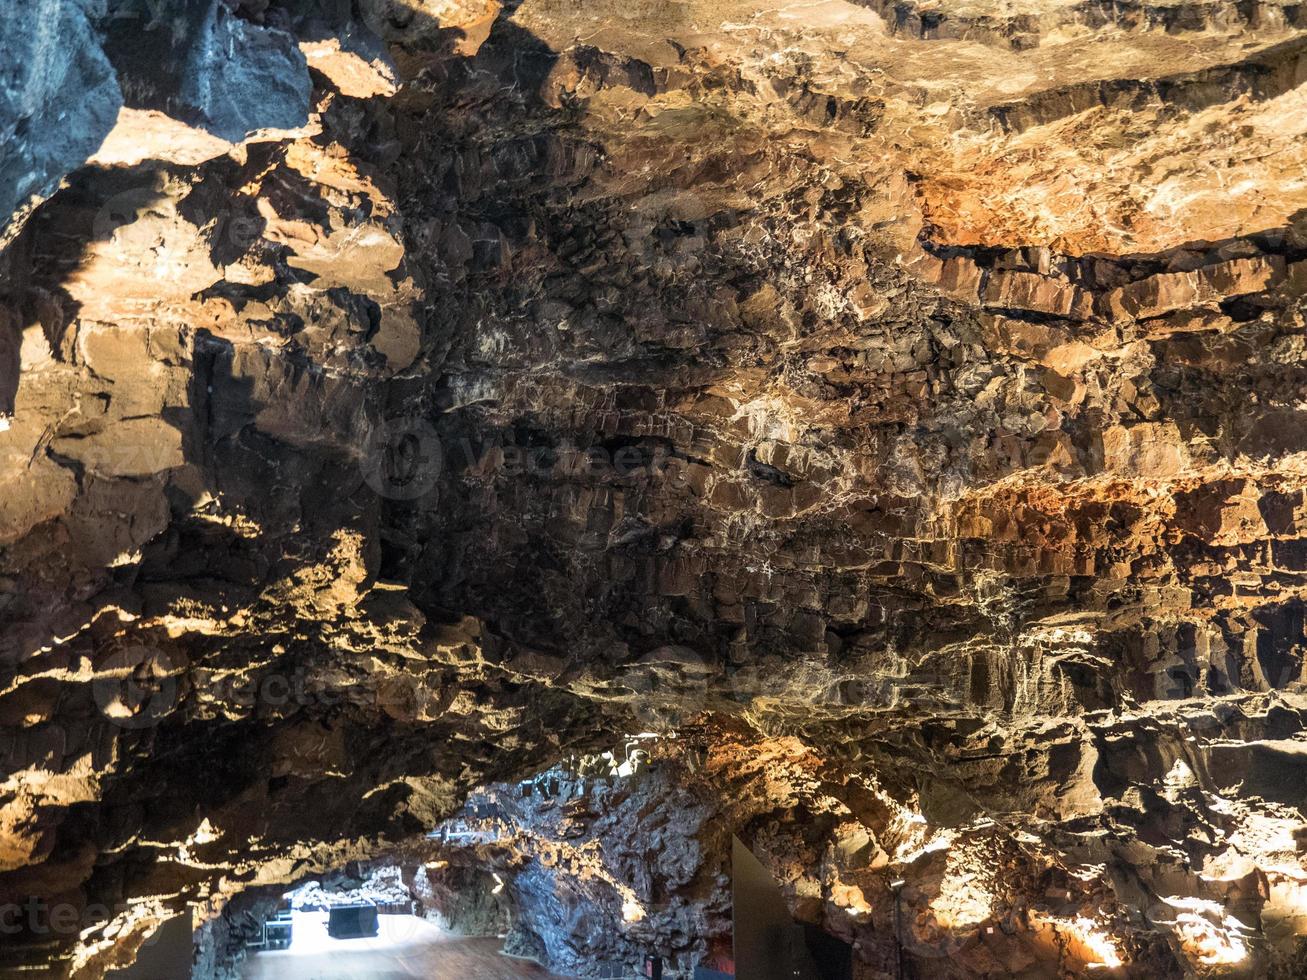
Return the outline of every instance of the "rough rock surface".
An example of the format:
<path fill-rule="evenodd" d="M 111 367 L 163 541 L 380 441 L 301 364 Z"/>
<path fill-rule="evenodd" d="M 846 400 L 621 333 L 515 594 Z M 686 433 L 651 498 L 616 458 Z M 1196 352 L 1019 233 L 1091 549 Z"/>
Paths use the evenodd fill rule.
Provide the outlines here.
<path fill-rule="evenodd" d="M 583 814 L 518 804 L 508 838 L 475 857 L 512 869 L 518 943 L 577 973 L 658 946 L 686 967 L 723 935 L 721 871 L 731 828 L 781 879 L 797 916 L 856 942 L 860 979 L 893 971 L 888 882 L 904 876 L 911 967 L 924 977 L 1080 975 L 1092 965 L 1126 976 L 1302 976 L 1307 917 L 1304 574 L 1306 570 L 1307 8 L 1295 3 L 856 3 L 226 0 L 191 4 L 41 0 L 0 26 L 0 211 L 11 212 L 0 297 L 0 881 L 5 962 L 89 979 L 129 960 L 153 926 L 189 905 L 205 924 L 204 975 L 219 975 L 227 903 L 421 842 L 473 789 L 517 780 L 640 731 L 692 733 L 703 762 L 670 762 Z M 544 893 L 563 880 L 521 837 L 578 831 L 598 854 L 574 888 L 581 920 L 554 920 Z"/>
<path fill-rule="evenodd" d="M 915 976 L 947 978 L 977 976 L 1063 977 L 1116 966 L 1118 975 L 1177 976 L 1218 966 L 1250 968 L 1234 961 L 1230 948 L 1251 940 L 1242 923 L 1256 907 L 1271 932 L 1282 938 L 1297 926 L 1285 920 L 1285 894 L 1255 871 L 1245 849 L 1265 829 L 1240 799 L 1201 796 L 1196 774 L 1177 761 L 1159 794 L 1233 841 L 1239 855 L 1189 842 L 1179 862 L 1159 848 L 1143 863 L 1132 849 L 1179 817 L 1175 809 L 1131 799 L 1100 820 L 1068 823 L 1052 842 L 1031 831 L 1029 821 L 938 784 L 934 773 L 907 767 L 857 771 L 856 759 L 824 757 L 795 737 L 695 728 L 637 750 L 648 757 L 633 773 L 593 766 L 593 758 L 547 771 L 526 784 L 494 787 L 474 795 L 458 816 L 445 825 L 418 874 L 438 880 L 489 867 L 508 887 L 509 948 L 525 950 L 562 975 L 638 975 L 649 952 L 661 954 L 672 976 L 688 976 L 698 964 L 730 962 L 731 835 L 746 839 L 780 882 L 796 918 L 852 945 L 860 977 L 895 976 L 893 881 L 904 881 L 902 940 Z M 1302 960 L 1270 953 L 1258 971 L 1294 977 Z M 1190 863 L 1220 869 L 1215 897 L 1204 899 Z M 1189 897 L 1164 899 L 1136 887 L 1140 878 L 1168 883 Z M 948 797 L 954 816 L 939 824 L 922 813 L 941 810 L 940 797 Z"/>

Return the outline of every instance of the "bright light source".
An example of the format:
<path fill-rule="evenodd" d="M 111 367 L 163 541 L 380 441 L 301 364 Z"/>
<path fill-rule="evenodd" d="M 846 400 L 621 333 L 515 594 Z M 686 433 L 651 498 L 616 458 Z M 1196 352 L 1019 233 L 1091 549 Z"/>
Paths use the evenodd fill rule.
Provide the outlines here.
<path fill-rule="evenodd" d="M 1102 925 L 1089 917 L 1081 915 L 1074 918 L 1065 918 L 1032 909 L 1032 919 L 1047 924 L 1070 939 L 1073 953 L 1085 962 L 1086 967 L 1091 970 L 1112 969 L 1124 965 L 1118 945 L 1106 934 Z"/>
<path fill-rule="evenodd" d="M 1121 966 L 1123 962 L 1118 949 L 1115 944 L 1098 926 L 1094 921 L 1082 915 L 1073 921 L 1073 929 L 1080 941 L 1096 958 L 1088 964 L 1091 968 L 1098 966 L 1109 968 Z"/>
<path fill-rule="evenodd" d="M 328 934 L 328 913 L 324 911 L 297 911 L 292 913 L 292 935 L 290 948 L 282 950 L 267 950 L 257 953 L 260 958 L 306 957 L 317 958 L 325 969 L 329 966 L 340 967 L 341 957 L 355 954 L 366 957 L 379 951 L 426 945 L 446 941 L 449 935 L 431 922 L 414 915 L 382 914 L 378 916 L 378 936 L 338 939 Z M 351 972 L 343 972 L 339 975 L 356 975 Z"/>
<path fill-rule="evenodd" d="M 1195 897 L 1170 896 L 1164 899 L 1165 904 L 1179 910 L 1172 922 L 1150 914 L 1150 918 L 1161 924 L 1172 925 L 1180 938 L 1183 952 L 1205 966 L 1231 965 L 1244 961 L 1250 953 L 1241 933 L 1245 928 L 1238 919 L 1227 914 L 1223 906 L 1216 902 Z"/>
<path fill-rule="evenodd" d="M 1176 921 L 1177 928 L 1181 935 L 1183 948 L 1194 955 L 1200 963 L 1210 966 L 1227 965 L 1241 962 L 1248 956 L 1248 949 L 1241 938 L 1233 928 L 1217 926 L 1199 914 L 1186 912 L 1178 915 Z"/>
<path fill-rule="evenodd" d="M 855 886 L 848 888 L 844 896 L 847 902 L 844 910 L 851 916 L 870 915 L 873 911 L 870 905 L 866 900 L 859 888 Z"/>
<path fill-rule="evenodd" d="M 911 829 L 908 835 L 896 848 L 892 859 L 895 864 L 909 865 L 926 855 L 952 847 L 957 835 L 951 830 L 940 830 L 932 835 L 927 832 L 924 820 L 908 819 L 907 824 Z"/>
<path fill-rule="evenodd" d="M 504 880 L 496 873 L 491 872 L 493 877 L 495 878 L 496 884 L 492 891 L 492 894 L 497 895 L 501 893 L 505 885 Z"/>
<path fill-rule="evenodd" d="M 217 830 L 211 823 L 209 819 L 205 818 L 196 830 L 187 841 L 188 844 L 201 845 L 212 843 L 219 839 L 220 834 Z"/>
<path fill-rule="evenodd" d="M 995 902 L 985 855 L 965 842 L 960 846 L 951 849 L 948 855 L 945 873 L 940 881 L 938 894 L 930 901 L 930 910 L 938 922 L 946 928 L 955 930 L 964 929 L 981 924 L 990 917 Z"/>

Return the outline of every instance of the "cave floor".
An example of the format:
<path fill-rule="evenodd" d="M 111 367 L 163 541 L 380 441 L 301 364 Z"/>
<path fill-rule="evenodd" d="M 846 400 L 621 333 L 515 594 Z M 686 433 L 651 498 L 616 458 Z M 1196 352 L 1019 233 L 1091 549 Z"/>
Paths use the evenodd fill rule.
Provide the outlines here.
<path fill-rule="evenodd" d="M 522 977 L 537 980 L 563 980 L 532 962 L 500 955 L 501 940 L 493 938 L 471 938 L 453 935 L 415 916 L 381 915 L 380 933 L 376 938 L 337 940 L 326 935 L 326 913 L 298 912 L 294 914 L 294 938 L 290 949 L 255 953 L 247 959 L 242 973 L 245 980 L 394 980 L 416 976 L 430 980 L 517 980 Z"/>

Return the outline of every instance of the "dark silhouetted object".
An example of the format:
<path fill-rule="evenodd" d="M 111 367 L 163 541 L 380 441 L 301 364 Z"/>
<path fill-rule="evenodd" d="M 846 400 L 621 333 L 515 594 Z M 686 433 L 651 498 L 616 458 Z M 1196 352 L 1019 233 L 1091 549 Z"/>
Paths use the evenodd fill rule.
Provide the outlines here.
<path fill-rule="evenodd" d="M 108 972 L 105 980 L 188 980 L 192 975 L 192 958 L 194 952 L 191 915 L 189 911 L 164 922 L 150 937 L 141 948 L 134 963 L 130 966 Z"/>
<path fill-rule="evenodd" d="M 293 937 L 293 913 L 291 902 L 284 899 L 271 917 L 264 924 L 265 948 L 270 949 L 286 949 L 290 947 Z"/>
<path fill-rule="evenodd" d="M 896 949 L 896 974 L 897 980 L 904 980 L 904 962 L 902 940 L 902 904 L 901 893 L 906 881 L 900 879 L 891 882 L 890 887 L 894 896 L 895 903 L 894 926 Z"/>
<path fill-rule="evenodd" d="M 362 904 L 332 907 L 329 911 L 328 920 L 328 936 L 339 939 L 374 937 L 379 933 L 378 911 L 375 904 Z"/>
<path fill-rule="evenodd" d="M 804 937 L 807 947 L 815 962 L 820 980 L 853 980 L 853 950 L 850 944 L 812 925 L 804 925 Z"/>
<path fill-rule="evenodd" d="M 822 980 L 805 940 L 803 929 L 793 922 L 779 887 L 770 874 L 743 843 L 733 838 L 733 891 L 734 957 L 736 976 L 745 980 Z"/>

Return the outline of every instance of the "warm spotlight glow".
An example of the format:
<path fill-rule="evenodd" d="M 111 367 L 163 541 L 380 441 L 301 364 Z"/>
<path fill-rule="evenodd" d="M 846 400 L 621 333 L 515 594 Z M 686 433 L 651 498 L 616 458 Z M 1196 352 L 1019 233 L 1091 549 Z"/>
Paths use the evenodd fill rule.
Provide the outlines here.
<path fill-rule="evenodd" d="M 1176 920 L 1177 929 L 1181 934 L 1183 947 L 1201 963 L 1209 966 L 1234 964 L 1243 961 L 1248 956 L 1248 948 L 1236 933 L 1214 925 L 1202 916 L 1195 913 L 1181 913 Z"/>
<path fill-rule="evenodd" d="M 932 835 L 929 834 L 923 820 L 919 826 L 916 821 L 911 821 L 911 831 L 895 850 L 892 860 L 897 865 L 909 865 L 928 854 L 949 848 L 953 843 L 956 835 L 950 830 L 942 830 Z"/>
<path fill-rule="evenodd" d="M 1083 960 L 1087 969 L 1111 969 L 1123 965 L 1124 961 L 1118 946 L 1109 936 L 1101 923 L 1082 915 L 1071 919 L 1032 910 L 1032 918 L 1051 927 L 1063 935 L 1070 946 L 1070 952 Z"/>
<path fill-rule="evenodd" d="M 633 897 L 629 897 L 623 902 L 622 911 L 624 921 L 628 923 L 638 922 L 644 919 L 646 914 L 644 909 L 638 901 Z"/>
<path fill-rule="evenodd" d="M 1122 965 L 1123 961 L 1116 945 L 1094 921 L 1081 915 L 1073 921 L 1072 928 L 1081 944 L 1094 955 L 1094 959 L 1089 962 L 1089 966 L 1099 965 L 1108 968 L 1114 968 Z"/>
<path fill-rule="evenodd" d="M 196 830 L 186 842 L 190 845 L 203 845 L 211 843 L 219 839 L 220 834 L 217 830 L 211 823 L 209 819 L 205 818 Z"/>
<path fill-rule="evenodd" d="M 1186 951 L 1192 953 L 1199 962 L 1209 966 L 1234 964 L 1243 961 L 1247 955 L 1247 947 L 1239 937 L 1225 932 L 1215 927 L 1200 916 L 1183 913 L 1177 920 L 1177 926 L 1183 937 L 1182 944 Z"/>
<path fill-rule="evenodd" d="M 855 885 L 846 885 L 838 881 L 832 885 L 831 897 L 836 905 L 844 908 L 847 914 L 854 917 L 871 914 L 873 908 L 867 901 L 861 888 Z"/>
<path fill-rule="evenodd" d="M 1166 904 L 1179 910 L 1170 924 L 1174 927 L 1186 955 L 1204 966 L 1222 966 L 1240 963 L 1248 957 L 1249 950 L 1242 936 L 1244 926 L 1235 918 L 1227 914 L 1220 904 L 1203 899 L 1172 896 L 1165 899 Z"/>
<path fill-rule="evenodd" d="M 992 917 L 997 892 L 1003 887 L 995 868 L 1000 866 L 992 821 L 982 820 L 973 823 L 959 836 L 954 837 L 946 857 L 944 874 L 939 882 L 937 894 L 930 903 L 930 909 L 939 925 L 949 930 L 967 930 L 984 922 Z"/>
<path fill-rule="evenodd" d="M 984 886 L 976 881 L 972 874 L 948 874 L 941 882 L 941 892 L 929 905 L 939 924 L 950 929 L 962 929 L 979 924 L 989 918 L 993 903 L 993 897 Z"/>

